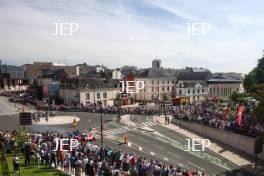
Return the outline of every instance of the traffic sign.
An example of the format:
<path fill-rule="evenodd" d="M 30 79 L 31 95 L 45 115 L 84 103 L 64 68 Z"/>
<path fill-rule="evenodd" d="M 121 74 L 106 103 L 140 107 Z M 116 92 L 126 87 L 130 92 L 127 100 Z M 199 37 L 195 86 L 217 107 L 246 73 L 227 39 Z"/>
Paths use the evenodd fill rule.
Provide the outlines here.
<path fill-rule="evenodd" d="M 20 126 L 21 125 L 32 125 L 32 113 L 30 112 L 21 112 L 19 115 Z"/>

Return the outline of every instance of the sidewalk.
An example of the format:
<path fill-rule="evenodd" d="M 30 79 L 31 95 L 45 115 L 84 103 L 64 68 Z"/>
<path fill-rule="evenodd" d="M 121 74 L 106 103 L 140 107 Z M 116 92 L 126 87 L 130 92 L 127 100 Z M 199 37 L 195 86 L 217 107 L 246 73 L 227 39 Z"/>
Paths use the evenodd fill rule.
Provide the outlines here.
<path fill-rule="evenodd" d="M 254 161 L 250 159 L 248 159 L 244 157 L 239 154 L 229 150 L 225 147 L 225 148 L 222 146 L 216 143 L 211 141 L 211 145 L 208 148 L 212 151 L 216 153 L 226 159 L 239 166 L 240 167 L 246 166 L 248 167 L 249 165 L 252 170 L 254 166 Z M 165 125 L 165 116 L 163 115 L 159 116 L 155 116 L 153 117 L 154 121 L 158 123 L 162 126 L 177 132 L 189 138 L 193 139 L 204 138 L 200 136 L 187 130 L 183 129 L 176 125 L 171 123 L 169 125 Z M 172 117 L 172 116 L 169 116 L 171 121 Z M 259 170 L 263 170 L 263 168 L 259 168 Z M 262 171 L 259 173 L 263 173 Z"/>

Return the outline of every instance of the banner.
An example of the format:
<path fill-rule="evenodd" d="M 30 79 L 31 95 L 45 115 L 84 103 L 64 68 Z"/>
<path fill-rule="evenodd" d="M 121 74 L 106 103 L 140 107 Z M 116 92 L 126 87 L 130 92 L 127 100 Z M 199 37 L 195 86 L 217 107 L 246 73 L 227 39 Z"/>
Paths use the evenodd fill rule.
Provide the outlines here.
<path fill-rule="evenodd" d="M 242 118 L 243 110 L 244 110 L 242 105 L 241 104 L 238 108 L 238 116 L 237 120 L 239 128 L 241 128 Z"/>

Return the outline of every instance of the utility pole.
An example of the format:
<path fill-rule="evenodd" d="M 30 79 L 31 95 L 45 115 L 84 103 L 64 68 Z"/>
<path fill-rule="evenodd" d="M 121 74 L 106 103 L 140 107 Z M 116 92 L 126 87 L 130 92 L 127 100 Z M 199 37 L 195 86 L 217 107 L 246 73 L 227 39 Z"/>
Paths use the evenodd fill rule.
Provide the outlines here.
<path fill-rule="evenodd" d="M 102 103 L 103 102 L 99 101 L 100 107 L 100 116 L 101 130 L 101 146 L 103 146 L 103 123 L 102 116 L 103 114 Z"/>

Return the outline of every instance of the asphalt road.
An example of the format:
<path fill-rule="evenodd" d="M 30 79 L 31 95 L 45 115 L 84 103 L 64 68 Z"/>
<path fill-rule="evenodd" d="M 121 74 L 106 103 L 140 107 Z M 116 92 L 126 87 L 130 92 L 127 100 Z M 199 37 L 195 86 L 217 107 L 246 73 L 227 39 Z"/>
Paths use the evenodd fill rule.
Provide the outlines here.
<path fill-rule="evenodd" d="M 0 96 L 0 115 L 6 115 L 17 114 L 16 108 L 15 108 L 14 104 L 8 102 L 8 98 L 6 97 Z"/>
<path fill-rule="evenodd" d="M 196 169 L 201 172 L 204 172 L 211 175 L 225 175 L 225 172 L 239 169 L 240 168 L 229 161 L 209 150 L 199 152 L 189 151 L 185 151 L 187 143 L 186 137 L 176 132 L 156 124 L 151 117 L 143 116 L 132 116 L 131 119 L 138 125 L 135 127 L 125 126 L 114 121 L 117 115 L 113 115 L 105 114 L 103 118 L 104 129 L 103 133 L 104 145 L 110 146 L 117 149 L 123 150 L 130 153 L 134 153 L 139 156 L 145 157 L 149 159 L 158 159 L 159 161 L 176 164 L 176 166 L 188 169 L 191 168 Z M 92 130 L 100 144 L 100 114 L 78 112 L 74 113 L 70 112 L 57 112 L 56 115 L 74 115 L 80 118 L 77 127 L 81 131 L 87 131 Z M 9 112 L 12 105 L 8 104 L 1 99 L 0 103 L 0 112 L 4 113 L 0 117 L 0 129 L 4 130 L 19 129 L 19 125 L 18 114 L 13 114 Z M 42 126 L 38 125 L 26 126 L 27 129 L 35 131 L 57 131 L 63 133 L 69 132 L 73 130 L 71 124 L 64 125 L 58 125 Z M 124 135 L 128 135 L 128 144 L 120 144 Z M 149 130 L 143 130 L 141 129 L 147 126 Z M 242 175 L 250 175 L 248 174 L 239 174 Z M 2 107 L 1 104 L 6 104 Z M 5 112 L 8 115 L 3 115 Z"/>

